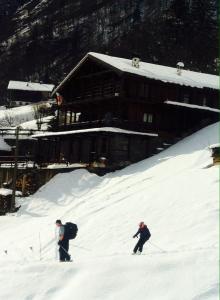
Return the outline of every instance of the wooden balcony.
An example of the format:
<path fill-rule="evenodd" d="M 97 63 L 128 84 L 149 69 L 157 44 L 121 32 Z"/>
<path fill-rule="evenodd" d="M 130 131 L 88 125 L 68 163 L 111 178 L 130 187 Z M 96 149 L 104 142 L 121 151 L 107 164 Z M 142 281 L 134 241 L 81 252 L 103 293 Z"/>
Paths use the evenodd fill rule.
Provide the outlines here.
<path fill-rule="evenodd" d="M 115 97 L 119 97 L 121 90 L 119 82 L 110 81 L 101 84 L 99 83 L 90 85 L 82 89 L 82 87 L 79 87 L 71 96 L 66 98 L 66 104 L 71 103 L 73 104 L 90 102 L 99 101 L 105 99 L 113 98 Z"/>
<path fill-rule="evenodd" d="M 60 131 L 76 130 L 93 128 L 108 127 L 115 127 L 127 130 L 143 132 L 154 132 L 154 124 L 152 123 L 148 123 L 132 121 L 124 120 L 118 118 L 114 118 L 111 120 L 103 120 L 105 119 L 100 120 L 88 121 L 72 123 L 73 124 L 62 125 L 58 126 L 57 130 Z"/>

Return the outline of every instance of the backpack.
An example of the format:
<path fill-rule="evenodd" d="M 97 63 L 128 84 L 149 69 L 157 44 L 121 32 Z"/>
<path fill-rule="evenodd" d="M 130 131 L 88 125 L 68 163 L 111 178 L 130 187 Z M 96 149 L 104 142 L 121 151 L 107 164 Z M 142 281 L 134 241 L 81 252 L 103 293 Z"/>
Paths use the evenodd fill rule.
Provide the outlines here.
<path fill-rule="evenodd" d="M 65 229 L 64 234 L 64 238 L 69 240 L 74 239 L 75 239 L 76 236 L 78 231 L 78 228 L 76 224 L 69 222 L 67 222 L 64 226 Z"/>

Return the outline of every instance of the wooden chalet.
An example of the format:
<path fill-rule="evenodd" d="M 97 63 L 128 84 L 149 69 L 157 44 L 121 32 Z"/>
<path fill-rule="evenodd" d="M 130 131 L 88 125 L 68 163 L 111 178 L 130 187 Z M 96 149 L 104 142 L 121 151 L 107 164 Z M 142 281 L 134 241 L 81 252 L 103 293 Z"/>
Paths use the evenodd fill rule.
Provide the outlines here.
<path fill-rule="evenodd" d="M 37 161 L 41 163 L 58 163 L 64 161 L 68 163 L 82 163 L 106 166 L 113 168 L 121 167 L 148 157 L 186 135 L 218 120 L 219 115 L 218 92 L 219 84 L 217 76 L 184 70 L 182 62 L 175 68 L 141 62 L 136 58 L 131 60 L 95 53 L 88 53 L 60 84 L 53 93 L 57 100 L 57 111 L 56 132 L 35 136 L 38 140 L 38 150 Z"/>
<path fill-rule="evenodd" d="M 39 102 L 48 100 L 54 88 L 54 85 L 50 84 L 38 83 L 31 82 L 15 81 L 10 81 L 8 85 L 8 103 L 10 107 L 14 107 L 19 106 L 31 104 Z"/>

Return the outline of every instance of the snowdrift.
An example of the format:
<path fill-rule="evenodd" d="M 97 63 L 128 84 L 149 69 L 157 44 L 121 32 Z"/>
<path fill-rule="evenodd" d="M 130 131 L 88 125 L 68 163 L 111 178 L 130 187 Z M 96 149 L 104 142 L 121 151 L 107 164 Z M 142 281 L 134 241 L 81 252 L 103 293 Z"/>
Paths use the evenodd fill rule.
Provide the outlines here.
<path fill-rule="evenodd" d="M 214 300 L 218 299 L 218 279 L 219 177 L 219 170 L 218 166 L 206 167 L 212 162 L 208 146 L 218 142 L 219 134 L 219 124 L 214 124 L 192 135 L 158 155 L 117 172 L 100 177 L 83 170 L 58 175 L 31 197 L 21 200 L 22 208 L 17 214 L 0 218 L 1 243 L 0 248 L 1 279 L 0 299 L 13 300 L 17 299 L 36 300 L 42 299 L 61 300 L 75 299 L 80 300 L 134 300 L 161 300 Z M 63 222 L 72 221 L 78 223 L 79 231 L 77 239 L 71 242 L 70 251 L 73 259 L 73 263 L 59 263 L 56 259 L 55 220 L 61 218 Z M 130 255 L 137 240 L 132 238 L 140 221 L 145 221 L 151 232 L 151 239 L 145 245 L 143 255 L 137 256 Z"/>

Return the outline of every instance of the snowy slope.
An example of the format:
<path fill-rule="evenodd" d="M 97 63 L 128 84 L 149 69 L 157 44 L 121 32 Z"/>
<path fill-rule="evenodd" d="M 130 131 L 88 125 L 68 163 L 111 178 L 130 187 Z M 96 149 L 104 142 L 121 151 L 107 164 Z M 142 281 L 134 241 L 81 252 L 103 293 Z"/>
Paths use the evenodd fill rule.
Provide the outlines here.
<path fill-rule="evenodd" d="M 37 121 L 36 119 L 32 120 L 31 120 L 20 124 L 20 128 L 24 129 L 33 130 L 38 130 Z M 41 130 L 48 130 L 48 128 L 49 124 L 48 124 L 53 118 L 53 116 L 46 116 L 48 117 L 43 117 L 41 120 L 42 124 L 41 126 Z"/>
<path fill-rule="evenodd" d="M 36 122 L 35 112 L 35 108 L 36 104 L 17 107 L 16 107 L 9 109 L 4 109 L 0 110 L 0 128 L 3 127 L 11 127 L 19 125 L 24 129 L 37 129 Z M 48 121 L 52 118 L 48 116 L 48 120 L 45 116 L 42 121 Z M 44 128 L 41 129 L 47 129 L 47 125 L 43 125 Z M 48 106 L 50 105 L 48 102 Z"/>
<path fill-rule="evenodd" d="M 218 124 L 214 124 L 189 137 L 156 156 L 122 170 L 100 178 L 83 170 L 78 170 L 71 173 L 58 175 L 31 197 L 22 201 L 22 208 L 17 214 L 0 218 L 1 243 L 0 247 L 1 281 L 0 299 L 38 300 L 42 299 L 53 300 L 67 300 L 71 299 L 84 300 L 131 300 L 135 299 L 142 300 L 218 300 L 218 233 L 219 222 L 218 217 L 219 167 L 205 168 L 211 163 L 210 153 L 206 146 L 218 142 Z M 61 264 L 55 260 L 55 232 L 54 223 L 57 218 L 61 218 L 64 222 L 71 220 L 79 225 L 79 235 L 71 244 L 70 249 L 74 262 Z M 148 224 L 152 234 L 151 240 L 145 246 L 143 256 L 130 256 L 136 240 L 131 237 L 136 232 L 138 223 L 143 220 Z"/>
<path fill-rule="evenodd" d="M 26 122 L 34 119 L 34 112 L 33 105 L 27 105 L 25 106 L 17 107 L 9 109 L 1 110 L 0 111 L 0 127 L 3 127 L 16 126 L 24 122 Z"/>

